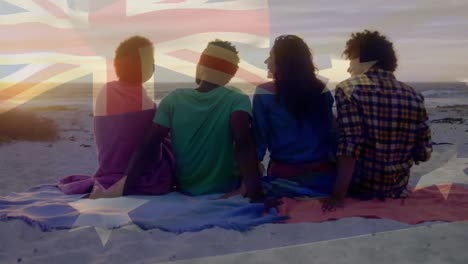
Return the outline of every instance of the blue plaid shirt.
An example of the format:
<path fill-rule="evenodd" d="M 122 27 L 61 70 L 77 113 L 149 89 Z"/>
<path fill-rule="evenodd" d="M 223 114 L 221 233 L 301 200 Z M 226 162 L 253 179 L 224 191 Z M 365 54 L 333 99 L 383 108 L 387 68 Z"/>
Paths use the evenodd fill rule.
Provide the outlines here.
<path fill-rule="evenodd" d="M 408 184 L 410 169 L 415 161 L 425 161 L 429 159 L 432 151 L 431 140 L 431 134 L 423 96 L 411 87 L 399 81 L 394 77 L 393 73 L 377 69 L 372 69 L 366 73 L 349 79 L 337 85 L 335 96 L 340 130 L 337 156 L 350 156 L 357 159 L 350 188 L 351 194 L 367 197 L 397 197 Z"/>

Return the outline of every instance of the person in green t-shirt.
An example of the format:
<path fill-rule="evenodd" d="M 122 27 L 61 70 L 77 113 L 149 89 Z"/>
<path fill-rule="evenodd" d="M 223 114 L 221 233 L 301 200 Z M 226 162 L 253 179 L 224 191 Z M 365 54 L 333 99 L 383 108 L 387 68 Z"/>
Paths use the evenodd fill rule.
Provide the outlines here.
<path fill-rule="evenodd" d="M 179 190 L 190 195 L 198 195 L 230 192 L 240 187 L 244 195 L 253 200 L 261 199 L 262 194 L 260 180 L 260 176 L 256 162 L 255 146 L 251 129 L 251 104 L 248 96 L 236 89 L 224 87 L 235 74 L 238 68 L 239 59 L 237 50 L 230 42 L 216 40 L 209 43 L 200 58 L 196 72 L 197 89 L 177 89 L 163 99 L 154 118 L 154 123 L 142 145 L 135 153 L 128 168 L 125 188 L 130 188 L 137 180 L 144 168 L 159 158 L 158 153 L 154 151 L 166 136 L 171 133 L 176 163 L 176 176 Z"/>

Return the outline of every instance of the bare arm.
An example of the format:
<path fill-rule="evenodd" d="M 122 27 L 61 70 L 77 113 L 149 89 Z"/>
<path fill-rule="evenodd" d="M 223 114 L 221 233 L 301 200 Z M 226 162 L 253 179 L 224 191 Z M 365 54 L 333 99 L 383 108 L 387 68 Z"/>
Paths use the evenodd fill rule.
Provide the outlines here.
<path fill-rule="evenodd" d="M 170 130 L 169 128 L 162 126 L 158 124 L 153 124 L 148 132 L 145 137 L 142 143 L 138 146 L 130 160 L 126 173 L 127 178 L 125 184 L 124 190 L 124 194 L 128 193 L 129 190 L 137 183 L 143 171 L 147 168 L 154 162 L 160 159 L 161 148 L 161 144 L 168 134 Z"/>
<path fill-rule="evenodd" d="M 324 203 L 323 208 L 325 210 L 329 210 L 341 205 L 341 204 L 347 193 L 352 177 L 356 161 L 359 157 L 363 140 L 362 135 L 362 122 L 359 110 L 357 105 L 353 98 L 347 96 L 342 89 L 336 89 L 335 98 L 337 105 L 337 121 L 339 129 L 339 135 L 337 155 L 337 178 L 330 198 Z"/>
<path fill-rule="evenodd" d="M 351 181 L 355 165 L 356 159 L 352 157 L 348 156 L 338 156 L 337 159 L 337 177 L 331 197 L 337 200 L 342 200 L 345 198 L 349 185 Z"/>
<path fill-rule="evenodd" d="M 251 119 L 248 113 L 243 111 L 236 111 L 231 114 L 230 121 L 231 129 L 235 144 L 235 154 L 242 180 L 242 184 L 245 189 L 245 196 L 249 197 L 251 200 L 256 201 L 262 198 L 261 192 L 260 177 L 257 165 L 257 161 L 255 145 L 250 124 Z"/>
<path fill-rule="evenodd" d="M 268 146 L 267 142 L 270 124 L 269 125 L 268 115 L 266 111 L 266 108 L 262 100 L 262 94 L 257 91 L 253 98 L 253 130 L 256 148 L 257 158 L 259 162 L 259 166 L 263 160 Z"/>

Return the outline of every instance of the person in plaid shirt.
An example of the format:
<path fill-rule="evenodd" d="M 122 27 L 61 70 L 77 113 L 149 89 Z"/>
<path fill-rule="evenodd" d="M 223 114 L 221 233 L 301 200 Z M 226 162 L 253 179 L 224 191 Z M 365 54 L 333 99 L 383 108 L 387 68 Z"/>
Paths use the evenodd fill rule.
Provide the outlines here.
<path fill-rule="evenodd" d="M 355 197 L 366 199 L 376 198 L 383 199 L 387 197 L 397 198 L 404 196 L 412 164 L 429 160 L 432 151 L 431 142 L 431 134 L 423 96 L 408 85 L 397 80 L 393 73 L 397 67 L 397 60 L 393 45 L 387 38 L 376 31 L 366 30 L 362 32 L 352 34 L 343 53 L 350 62 L 350 66 L 348 70 L 352 77 L 336 86 L 335 99 L 337 107 L 337 118 L 340 129 L 337 156 L 338 177 L 331 197 L 323 202 L 323 209 L 328 210 L 342 205 L 342 201 L 347 193 Z"/>

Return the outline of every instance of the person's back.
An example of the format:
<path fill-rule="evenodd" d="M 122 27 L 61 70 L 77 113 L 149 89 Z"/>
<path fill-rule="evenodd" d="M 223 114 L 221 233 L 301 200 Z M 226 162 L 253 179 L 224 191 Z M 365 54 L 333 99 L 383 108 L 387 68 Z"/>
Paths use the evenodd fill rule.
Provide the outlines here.
<path fill-rule="evenodd" d="M 127 168 L 135 149 L 139 146 L 152 123 L 156 110 L 156 106 L 150 97 L 145 92 L 143 85 L 152 75 L 154 70 L 153 45 L 150 40 L 139 36 L 133 36 L 120 43 L 115 52 L 114 62 L 115 70 L 118 80 L 107 82 L 97 94 L 94 107 L 94 133 L 98 159 L 98 167 L 93 177 L 74 175 L 61 181 L 59 186 L 66 194 L 84 193 L 92 191 L 90 198 L 117 196 L 122 194 Z M 175 162 L 170 143 L 170 138 L 165 138 L 164 143 L 158 149 L 161 159 L 150 164 L 131 188 L 127 188 L 124 194 L 129 195 L 155 195 L 169 192 L 172 188 L 175 166 Z"/>
<path fill-rule="evenodd" d="M 397 80 L 391 72 L 375 69 L 345 81 L 337 86 L 337 101 L 343 101 L 347 93 L 359 108 L 361 123 L 360 156 L 355 165 L 354 176 L 350 188 L 350 192 L 356 195 L 374 193 L 383 194 L 403 190 L 408 183 L 410 168 L 414 164 L 415 155 L 425 155 L 415 152 L 415 144 L 422 141 L 427 142 L 427 131 L 424 131 L 424 122 L 427 118 L 422 95 L 409 86 Z M 424 156 L 415 160 L 426 160 Z"/>
<path fill-rule="evenodd" d="M 336 138 L 331 124 L 332 120 L 332 106 L 334 101 L 333 96 L 329 91 L 322 93 L 320 100 L 327 101 L 329 118 L 310 117 L 302 123 L 298 123 L 296 118 L 280 103 L 276 97 L 274 83 L 270 82 L 259 86 L 256 91 L 253 101 L 253 105 L 256 130 L 257 156 L 264 157 L 267 149 L 269 150 L 271 159 L 291 164 L 297 164 L 327 160 L 333 160 L 335 155 L 334 150 L 336 143 Z"/>
<path fill-rule="evenodd" d="M 179 190 L 191 195 L 199 195 L 231 192 L 240 187 L 243 195 L 255 201 L 262 198 L 260 179 L 256 165 L 254 140 L 251 131 L 251 106 L 249 98 L 238 91 L 224 88 L 238 70 L 239 57 L 236 48 L 230 42 L 217 40 L 209 43 L 201 55 L 196 70 L 196 82 L 199 86 L 195 89 L 178 89 L 163 99 L 155 116 L 153 124 L 143 142 L 133 156 L 127 171 L 127 180 L 125 184 L 125 189 L 134 186 L 150 163 L 162 157 L 154 149 L 161 145 L 163 139 L 171 132 L 173 138 L 177 169 L 176 178 Z"/>
<path fill-rule="evenodd" d="M 263 160 L 267 149 L 271 155 L 267 175 L 272 177 L 287 178 L 301 183 L 322 193 L 330 193 L 334 180 L 334 149 L 336 141 L 333 129 L 333 115 L 332 111 L 333 97 L 326 88 L 324 83 L 318 79 L 314 73 L 315 69 L 309 47 L 301 38 L 293 35 L 285 35 L 277 38 L 270 52 L 270 56 L 265 62 L 274 81 L 260 85 L 257 89 L 253 99 L 254 127 L 257 149 L 257 157 L 259 161 Z"/>
<path fill-rule="evenodd" d="M 202 92 L 195 89 L 178 89 L 170 94 L 161 102 L 154 122 L 171 129 L 174 151 L 176 160 L 178 187 L 184 192 L 195 195 L 210 193 L 221 193 L 231 191 L 239 185 L 239 174 L 235 162 L 233 137 L 231 132 L 230 121 L 231 114 L 236 111 L 244 111 L 250 113 L 250 102 L 248 96 L 233 88 L 218 87 L 210 91 Z"/>
<path fill-rule="evenodd" d="M 339 171 L 338 183 L 334 193 L 335 199 L 341 200 L 349 186 L 349 193 L 354 196 L 365 198 L 401 197 L 406 189 L 410 173 L 410 169 L 414 162 L 426 161 L 430 158 L 431 150 L 431 136 L 423 96 L 407 85 L 397 80 L 393 73 L 398 65 L 392 43 L 379 33 L 367 31 L 354 33 L 348 42 L 344 54 L 351 60 L 349 71 L 353 77 L 337 85 L 335 94 L 340 132 L 337 154 Z"/>

